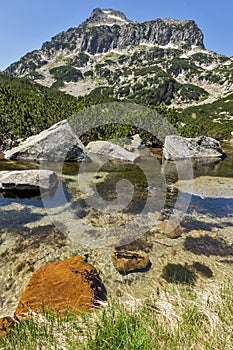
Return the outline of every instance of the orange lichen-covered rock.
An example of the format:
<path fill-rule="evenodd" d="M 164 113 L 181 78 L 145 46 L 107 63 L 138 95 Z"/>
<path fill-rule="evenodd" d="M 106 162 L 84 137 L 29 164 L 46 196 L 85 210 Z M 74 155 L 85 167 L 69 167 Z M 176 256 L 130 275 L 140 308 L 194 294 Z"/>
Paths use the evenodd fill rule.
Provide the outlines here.
<path fill-rule="evenodd" d="M 56 310 L 63 314 L 67 310 L 78 313 L 82 310 L 93 308 L 100 300 L 106 300 L 106 290 L 96 270 L 92 265 L 88 263 L 81 256 L 76 256 L 62 261 L 52 262 L 43 266 L 34 272 L 21 297 L 15 313 L 15 318 L 20 320 L 26 318 L 30 312 L 40 312 L 43 310 Z"/>

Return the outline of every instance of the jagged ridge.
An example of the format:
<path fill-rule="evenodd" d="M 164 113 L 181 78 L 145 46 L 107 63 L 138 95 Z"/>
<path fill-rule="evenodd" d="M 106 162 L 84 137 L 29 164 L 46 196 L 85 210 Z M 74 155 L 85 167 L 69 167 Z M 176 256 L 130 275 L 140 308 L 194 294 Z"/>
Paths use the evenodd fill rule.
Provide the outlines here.
<path fill-rule="evenodd" d="M 68 31 L 60 33 L 47 42 L 43 44 L 41 50 L 36 50 L 24 56 L 20 61 L 13 64 L 5 70 L 6 73 L 14 75 L 21 76 L 33 69 L 39 68 L 47 63 L 49 58 L 54 55 L 57 51 L 66 50 L 74 51 L 75 50 L 85 51 L 93 55 L 99 53 L 105 53 L 113 49 L 121 50 L 138 46 L 142 44 L 155 45 L 177 45 L 189 48 L 193 45 L 204 47 L 203 42 L 203 35 L 201 31 L 197 26 L 194 21 L 180 21 L 165 19 L 166 20 L 159 19 L 152 21 L 140 23 L 129 21 L 123 13 L 109 9 L 106 10 L 94 9 L 90 17 L 77 28 L 70 28 Z M 34 62 L 30 61 L 27 69 L 23 63 L 31 58 L 35 58 Z"/>

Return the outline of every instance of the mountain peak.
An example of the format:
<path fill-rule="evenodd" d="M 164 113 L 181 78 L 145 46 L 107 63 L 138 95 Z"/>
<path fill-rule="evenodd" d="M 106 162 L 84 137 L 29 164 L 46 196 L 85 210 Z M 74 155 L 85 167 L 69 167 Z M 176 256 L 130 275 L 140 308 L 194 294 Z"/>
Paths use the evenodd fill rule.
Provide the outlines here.
<path fill-rule="evenodd" d="M 98 100 L 105 98 L 134 101 L 138 103 L 150 103 L 154 105 L 159 102 L 173 103 L 180 108 L 183 104 L 187 105 L 209 103 L 216 99 L 224 93 L 229 93 L 233 91 L 231 78 L 232 60 L 205 50 L 202 31 L 193 20 L 179 20 L 168 18 L 162 18 L 141 22 L 128 20 L 124 13 L 109 8 L 105 9 L 95 8 L 87 19 L 76 28 L 71 28 L 54 36 L 51 40 L 44 43 L 41 49 L 27 54 L 17 62 L 8 67 L 5 71 L 8 75 L 20 77 L 27 77 L 46 86 L 57 88 L 77 97 L 86 94 L 91 98 Z"/>
<path fill-rule="evenodd" d="M 92 26 L 105 25 L 113 25 L 115 24 L 122 25 L 126 24 L 130 22 L 127 18 L 124 13 L 113 9 L 103 9 L 97 8 L 92 11 L 91 16 L 87 19 L 87 23 Z"/>

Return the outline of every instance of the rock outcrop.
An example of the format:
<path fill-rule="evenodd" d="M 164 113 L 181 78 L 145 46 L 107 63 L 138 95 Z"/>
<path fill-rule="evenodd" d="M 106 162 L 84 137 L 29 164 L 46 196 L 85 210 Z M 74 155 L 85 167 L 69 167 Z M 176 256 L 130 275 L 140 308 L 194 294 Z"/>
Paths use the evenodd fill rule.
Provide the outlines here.
<path fill-rule="evenodd" d="M 51 262 L 38 269 L 32 276 L 21 297 L 15 313 L 15 318 L 21 320 L 28 316 L 32 312 L 42 313 L 42 308 L 45 310 L 56 310 L 62 314 L 68 310 L 79 314 L 82 310 L 93 309 L 98 302 L 106 299 L 106 290 L 96 270 L 92 265 L 88 263 L 81 256 L 76 256 L 62 261 Z"/>
<path fill-rule="evenodd" d="M 78 138 L 73 132 L 67 120 L 62 121 L 57 123 L 48 129 L 41 132 L 40 134 L 30 137 L 21 143 L 19 146 L 5 152 L 5 159 L 10 160 L 42 161 L 79 161 L 85 159 L 85 153 L 84 146 Z"/>
<path fill-rule="evenodd" d="M 138 46 L 142 44 L 159 45 L 164 46 L 169 44 L 172 45 L 180 45 L 181 42 L 185 43 L 191 48 L 192 45 L 203 46 L 203 34 L 194 22 L 189 20 L 183 21 L 167 19 L 159 19 L 142 23 L 128 21 L 125 15 L 113 10 L 105 10 L 95 9 L 90 17 L 75 34 L 79 40 L 81 50 L 89 52 L 91 54 L 101 53 L 109 51 L 112 49 L 122 50 L 130 47 L 131 46 Z"/>
<path fill-rule="evenodd" d="M 134 162 L 140 158 L 138 154 L 130 152 L 123 148 L 113 143 L 106 141 L 94 141 L 96 142 L 91 142 L 87 145 L 86 149 L 90 158 L 92 158 L 92 154 L 95 154 L 106 157 L 110 159 L 117 159 L 127 161 Z"/>
<path fill-rule="evenodd" d="M 99 26 L 100 24 L 105 25 L 124 25 L 130 22 L 125 15 L 125 14 L 120 11 L 112 10 L 114 9 L 107 9 L 103 10 L 99 8 L 95 8 L 92 12 L 90 16 L 86 21 L 89 27 L 94 26 Z"/>
<path fill-rule="evenodd" d="M 40 189 L 44 191 L 51 190 L 57 186 L 58 180 L 56 173 L 48 170 L 22 170 L 18 171 L 0 171 L 0 191 L 10 191 L 14 190 L 19 191 L 35 191 Z"/>
<path fill-rule="evenodd" d="M 123 250 L 125 251 L 118 251 L 113 253 L 112 256 L 112 261 L 114 266 L 119 273 L 123 275 L 126 275 L 133 272 L 143 272 L 147 271 L 151 267 L 151 263 L 148 254 L 145 253 L 141 251 L 127 251 Z"/>
<path fill-rule="evenodd" d="M 202 136 L 195 138 L 185 138 L 180 136 L 174 135 L 168 135 L 165 140 L 163 151 L 163 155 L 165 159 L 170 160 L 182 159 L 187 158 L 212 158 L 225 157 L 225 154 L 222 149 L 218 141 L 210 137 Z"/>

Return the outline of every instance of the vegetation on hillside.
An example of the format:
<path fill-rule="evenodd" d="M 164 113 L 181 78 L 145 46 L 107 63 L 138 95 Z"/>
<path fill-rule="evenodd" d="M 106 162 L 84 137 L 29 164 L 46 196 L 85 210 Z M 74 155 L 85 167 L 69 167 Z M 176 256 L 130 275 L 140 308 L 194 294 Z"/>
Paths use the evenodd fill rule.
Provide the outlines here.
<path fill-rule="evenodd" d="M 0 145 L 6 145 L 10 139 L 13 145 L 18 139 L 24 139 L 29 136 L 36 134 L 45 129 L 51 126 L 58 121 L 68 118 L 69 116 L 90 104 L 87 99 L 83 98 L 78 99 L 60 92 L 54 89 L 49 89 L 37 84 L 31 82 L 24 78 L 12 78 L 0 73 Z"/>
<path fill-rule="evenodd" d="M 180 135 L 193 137 L 197 136 L 201 134 L 213 137 L 219 139 L 228 139 L 232 138 L 233 126 L 233 94 L 230 94 L 227 96 L 219 99 L 215 102 L 198 106 L 194 106 L 178 111 L 178 118 L 180 123 L 184 123 L 183 127 L 179 128 Z"/>
<path fill-rule="evenodd" d="M 107 102 L 113 102 L 117 100 L 109 97 L 108 93 L 94 95 L 87 97 L 76 98 L 58 91 L 55 89 L 50 89 L 29 81 L 25 78 L 12 78 L 0 73 L 0 143 L 2 147 L 10 147 L 16 144 L 21 140 L 38 133 L 59 121 L 70 117 L 81 110 L 92 105 Z M 142 137 L 146 141 L 150 139 L 149 133 L 127 125 L 127 118 L 125 124 L 117 125 L 109 125 L 103 126 L 94 130 L 90 130 L 82 139 L 84 142 L 86 140 L 118 138 L 130 136 L 140 131 Z M 165 116 L 173 125 L 177 122 L 175 110 L 167 108 L 165 104 L 159 104 L 151 108 Z M 63 68 L 56 70 L 55 73 L 60 74 Z M 147 104 L 148 108 L 151 105 Z"/>
<path fill-rule="evenodd" d="M 113 98 L 111 88 L 105 87 L 96 89 L 88 96 L 76 98 L 67 94 L 60 92 L 54 88 L 49 89 L 35 83 L 31 82 L 25 78 L 13 78 L 0 73 L 0 144 L 2 148 L 11 147 L 29 136 L 34 135 L 51 126 L 58 121 L 68 118 L 79 111 L 94 104 L 117 101 L 117 99 Z M 202 134 L 220 139 L 230 138 L 233 130 L 233 94 L 228 96 L 213 103 L 178 111 L 173 108 L 169 108 L 164 102 L 151 103 L 150 90 L 142 86 L 138 86 L 138 92 L 133 99 L 125 97 L 121 102 L 131 102 L 144 105 L 150 108 L 166 118 L 177 130 L 182 136 L 191 137 L 202 135 Z M 121 125 L 107 125 L 85 135 L 83 140 L 106 139 L 130 136 L 138 132 L 142 135 L 143 140 L 155 144 L 147 132 L 133 128 L 126 123 Z M 59 70 L 55 69 L 53 73 L 58 75 L 63 74 L 67 75 L 66 79 L 69 79 L 70 71 L 65 71 L 62 66 Z M 128 92 L 126 87 L 121 90 L 122 96 Z M 191 84 L 188 88 L 191 94 L 194 93 Z M 155 93 L 153 89 L 151 96 Z"/>

